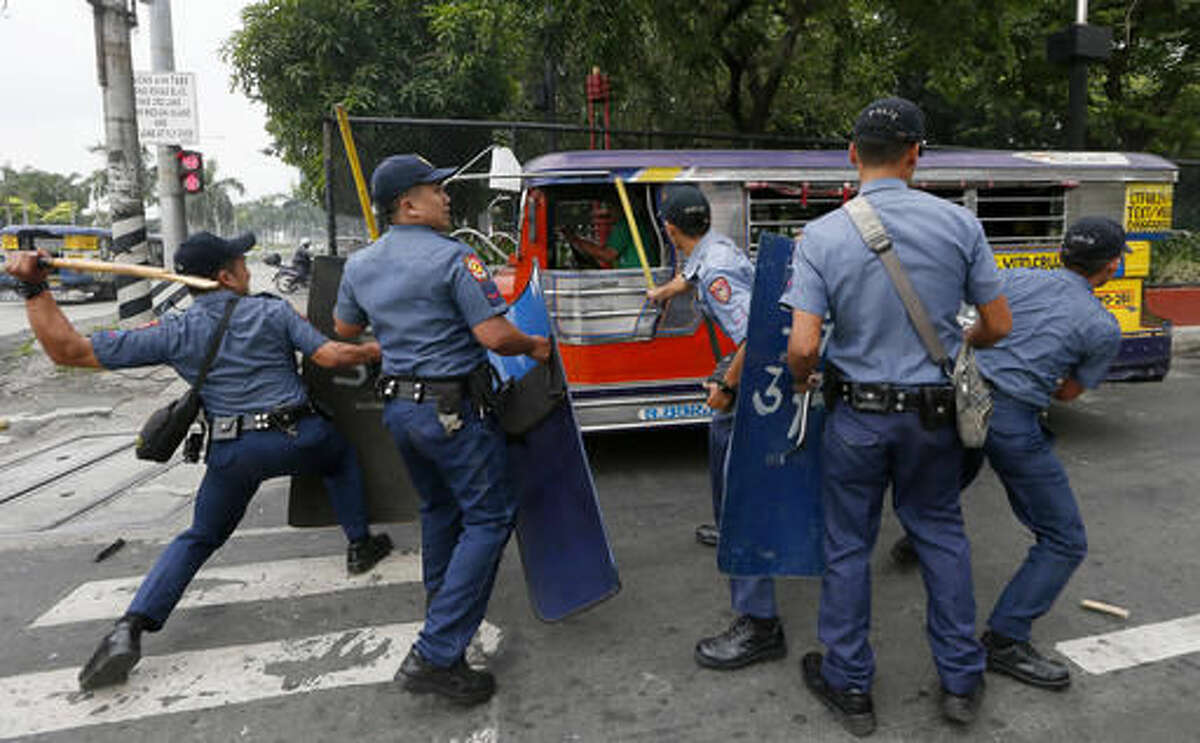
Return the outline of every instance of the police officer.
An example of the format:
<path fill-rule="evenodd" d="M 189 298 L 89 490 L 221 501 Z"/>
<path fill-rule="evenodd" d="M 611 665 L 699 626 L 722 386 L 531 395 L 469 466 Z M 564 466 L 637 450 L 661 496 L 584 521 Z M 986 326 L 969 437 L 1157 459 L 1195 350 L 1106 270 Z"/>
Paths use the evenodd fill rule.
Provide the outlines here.
<path fill-rule="evenodd" d="M 1003 272 L 1004 289 L 1013 313 L 1013 332 L 994 346 L 976 355 L 982 375 L 993 385 L 993 412 L 984 449 L 969 452 L 963 475 L 964 487 L 974 479 L 985 455 L 1005 487 L 1014 515 L 1035 535 L 1035 543 L 995 604 L 982 639 L 989 669 L 1040 688 L 1061 689 L 1071 684 L 1067 665 L 1044 657 L 1030 642 L 1032 622 L 1048 611 L 1087 552 L 1085 529 L 1065 471 L 1052 449 L 1053 437 L 1040 423 L 1040 414 L 1053 398 L 1066 403 L 1103 381 L 1120 345 L 1120 326 L 1092 292 L 1116 275 L 1126 246 L 1123 228 L 1105 217 L 1083 217 L 1069 227 L 1061 247 L 1062 268 L 1051 271 L 1018 268 Z M 892 549 L 899 562 L 908 562 L 912 544 L 905 540 Z"/>
<path fill-rule="evenodd" d="M 869 643 L 870 603 L 870 555 L 877 537 L 883 496 L 890 484 L 895 512 L 917 548 L 928 597 L 928 633 L 943 691 L 941 712 L 954 723 L 972 722 L 982 695 L 983 650 L 974 633 L 975 613 L 968 545 L 960 511 L 958 477 L 963 451 L 950 414 L 953 395 L 944 371 L 930 360 L 879 258 L 869 250 L 844 208 L 809 223 L 794 255 L 792 282 L 780 301 L 794 312 L 787 359 L 799 389 L 806 389 L 818 360 L 822 321 L 828 312 L 833 324 L 827 344 L 825 382 L 831 407 L 823 438 L 823 489 L 825 570 L 817 628 L 827 653 L 809 652 L 801 662 L 805 683 L 851 733 L 864 736 L 876 727 L 871 692 L 875 661 Z M 869 104 L 856 119 L 848 155 L 860 174 L 860 192 L 874 208 L 945 346 L 954 351 L 964 340 L 955 319 L 962 301 L 978 306 L 980 318 L 964 339 L 975 346 L 987 346 L 1007 334 L 1011 320 L 992 253 L 977 218 L 960 206 L 908 187 L 924 140 L 924 115 L 911 101 L 889 97 Z"/>
<path fill-rule="evenodd" d="M 451 228 L 449 198 L 441 184 L 454 169 L 436 169 L 420 156 L 409 154 L 389 156 L 376 167 L 371 178 L 372 197 L 388 228 L 377 241 L 352 255 L 346 263 L 334 312 L 335 330 L 344 337 L 357 336 L 369 323 L 384 349 L 380 391 L 385 400 L 383 421 L 393 437 L 421 499 L 423 577 L 427 598 L 425 621 L 417 640 L 395 676 L 412 693 L 436 693 L 466 705 L 486 701 L 495 691 L 494 676 L 467 666 L 463 655 L 484 617 L 499 560 L 514 524 L 517 503 L 507 471 L 506 441 L 493 416 L 484 410 L 481 389 L 490 383 L 485 348 L 503 355 L 527 354 L 540 361 L 548 360 L 551 345 L 545 337 L 526 335 L 501 316 L 508 307 L 487 269 L 467 245 L 441 234 Z"/>
<path fill-rule="evenodd" d="M 5 268 L 20 281 L 30 325 L 51 359 L 60 365 L 114 369 L 167 363 L 189 382 L 194 380 L 229 303 L 236 300 L 227 330 L 199 395 L 212 432 L 205 474 L 195 499 L 193 525 L 170 543 L 146 576 L 123 617 L 103 640 L 78 677 L 84 690 L 123 682 L 140 657 L 140 633 L 160 630 L 194 575 L 214 551 L 233 533 L 262 480 L 283 475 L 321 474 L 348 540 L 347 566 L 350 573 L 366 572 L 392 549 L 387 534 L 369 535 L 362 476 L 352 446 L 313 408 L 295 366 L 297 349 L 323 367 L 353 366 L 377 361 L 381 354 L 377 343 L 357 345 L 330 341 L 297 314 L 289 303 L 271 295 L 247 296 L 251 280 L 243 255 L 255 242 L 251 233 L 229 241 L 203 231 L 187 238 L 175 253 L 175 272 L 216 279 L 219 289 L 194 292 L 194 303 L 186 312 L 131 331 L 100 331 L 88 338 L 78 334 L 45 289 L 46 270 L 38 266 L 37 255 L 27 253 Z"/>
<path fill-rule="evenodd" d="M 722 329 L 739 347 L 728 365 L 720 364 L 706 385 L 709 391 L 708 404 L 715 412 L 709 426 L 709 461 L 714 520 L 720 519 L 736 396 L 744 361 L 747 325 L 755 271 L 748 257 L 727 237 L 710 229 L 711 213 L 709 202 L 697 186 L 683 185 L 669 189 L 661 211 L 668 238 L 687 258 L 681 272 L 669 282 L 647 292 L 649 300 L 660 302 L 697 288 L 702 311 L 720 325 Z M 772 577 L 730 577 L 731 605 L 737 616 L 725 632 L 699 640 L 694 651 L 695 662 L 707 668 L 731 669 L 786 656 L 786 642 L 777 613 Z M 697 538 L 705 541 L 707 530 L 704 524 L 697 531 Z"/>

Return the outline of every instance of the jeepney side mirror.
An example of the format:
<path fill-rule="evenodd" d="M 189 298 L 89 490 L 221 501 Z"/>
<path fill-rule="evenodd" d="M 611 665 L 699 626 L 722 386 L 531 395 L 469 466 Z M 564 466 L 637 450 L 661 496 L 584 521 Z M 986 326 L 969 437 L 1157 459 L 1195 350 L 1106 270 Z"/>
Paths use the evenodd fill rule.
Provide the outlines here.
<path fill-rule="evenodd" d="M 492 149 L 489 176 L 489 187 L 494 190 L 507 191 L 517 193 L 521 192 L 521 180 L 522 166 L 511 149 L 506 147 L 497 146 Z"/>

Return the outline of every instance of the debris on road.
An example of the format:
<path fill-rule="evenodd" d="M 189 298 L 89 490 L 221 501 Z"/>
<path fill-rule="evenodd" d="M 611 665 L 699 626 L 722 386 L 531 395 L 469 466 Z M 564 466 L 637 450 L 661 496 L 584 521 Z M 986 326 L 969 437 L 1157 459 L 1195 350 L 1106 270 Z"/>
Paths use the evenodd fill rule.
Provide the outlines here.
<path fill-rule="evenodd" d="M 1130 611 L 1124 608 L 1103 602 L 1087 599 L 1081 600 L 1081 607 L 1090 610 L 1115 616 L 1124 619 L 1128 619 L 1130 615 Z"/>

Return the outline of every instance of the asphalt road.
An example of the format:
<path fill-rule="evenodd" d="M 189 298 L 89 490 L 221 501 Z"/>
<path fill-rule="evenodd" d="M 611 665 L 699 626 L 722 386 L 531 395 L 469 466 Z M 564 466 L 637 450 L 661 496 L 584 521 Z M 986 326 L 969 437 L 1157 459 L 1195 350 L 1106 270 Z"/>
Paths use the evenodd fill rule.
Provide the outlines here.
<path fill-rule="evenodd" d="M 493 629 L 481 646 L 499 680 L 499 694 L 483 707 L 462 710 L 437 699 L 408 696 L 389 680 L 422 613 L 422 590 L 404 570 L 414 566 L 420 538 L 414 524 L 387 526 L 399 548 L 370 579 L 349 582 L 339 573 L 345 543 L 335 530 L 284 530 L 285 483 L 273 480 L 257 496 L 239 534 L 209 562 L 217 571 L 194 584 L 195 606 L 180 607 L 162 632 L 145 638 L 143 663 L 127 687 L 95 696 L 73 693 L 73 677 L 111 621 L 101 605 L 106 597 L 122 605 L 170 535 L 187 523 L 186 507 L 134 530 L 109 523 L 102 528 L 13 535 L 0 540 L 0 735 L 40 741 L 606 741 L 849 740 L 801 684 L 798 658 L 815 646 L 816 579 L 782 580 L 778 592 L 790 649 L 787 659 L 725 674 L 701 669 L 691 659 L 696 638 L 723 628 L 732 617 L 713 551 L 693 542 L 692 528 L 709 514 L 703 433 L 697 430 L 596 435 L 587 442 L 623 586 L 620 595 L 567 622 L 543 624 L 529 610 L 516 546 L 508 548 L 487 619 Z M 1043 692 L 991 674 L 983 714 L 972 729 L 960 732 L 943 723 L 936 709 L 936 678 L 924 634 L 924 597 L 919 576 L 890 566 L 883 549 L 875 557 L 873 640 L 879 667 L 875 690 L 879 741 L 1194 741 L 1200 706 L 1200 589 L 1196 463 L 1200 454 L 1200 356 L 1181 357 L 1163 384 L 1110 385 L 1050 414 L 1088 528 L 1091 553 L 1054 609 L 1035 626 L 1035 641 L 1048 652 L 1061 642 L 1143 626 L 1168 658 L 1096 674 L 1072 664 L 1074 683 L 1066 693 Z M 987 469 L 964 497 L 980 616 L 985 615 L 1031 541 L 1009 512 L 999 481 Z M 332 583 L 321 584 L 321 570 L 306 566 L 294 589 L 274 572 L 313 561 L 331 569 Z M 1128 607 L 1128 621 L 1080 609 L 1084 597 Z M 92 562 L 97 551 L 119 535 L 130 542 L 107 560 Z M 879 540 L 884 546 L 898 536 L 897 520 L 887 513 Z M 1170 638 L 1152 634 L 1160 623 L 1188 617 Z M 95 582 L 130 578 L 124 587 Z"/>

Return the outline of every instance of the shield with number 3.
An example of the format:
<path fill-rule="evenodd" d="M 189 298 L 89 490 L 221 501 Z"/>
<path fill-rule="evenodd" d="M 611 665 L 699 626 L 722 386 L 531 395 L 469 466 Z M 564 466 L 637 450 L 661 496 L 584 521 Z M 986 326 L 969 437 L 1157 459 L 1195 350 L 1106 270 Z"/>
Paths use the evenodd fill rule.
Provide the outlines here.
<path fill-rule="evenodd" d="M 737 576 L 818 576 L 824 568 L 820 453 L 824 411 L 819 395 L 795 393 L 785 357 L 792 315 L 778 304 L 788 278 L 793 241 L 783 236 L 767 234 L 760 239 L 748 328 L 747 347 L 726 471 L 726 487 L 721 519 L 718 564 L 720 571 Z"/>

